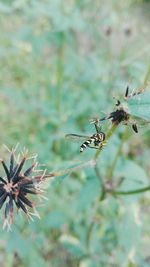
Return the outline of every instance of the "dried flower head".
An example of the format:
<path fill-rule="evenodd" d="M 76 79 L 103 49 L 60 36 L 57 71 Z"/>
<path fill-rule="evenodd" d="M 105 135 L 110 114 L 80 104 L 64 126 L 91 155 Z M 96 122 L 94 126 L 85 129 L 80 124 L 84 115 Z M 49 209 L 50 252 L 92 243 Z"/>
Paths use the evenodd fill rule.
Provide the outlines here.
<path fill-rule="evenodd" d="M 36 160 L 36 156 L 30 157 L 27 156 L 27 152 L 22 152 L 17 158 L 15 148 L 10 151 L 10 158 L 8 167 L 4 160 L 0 160 L 4 169 L 5 174 L 0 176 L 0 210 L 3 206 L 4 210 L 4 223 L 3 227 L 9 230 L 14 218 L 14 209 L 15 207 L 19 210 L 23 211 L 29 218 L 32 218 L 32 215 L 39 216 L 35 208 L 36 204 L 36 200 L 34 202 L 28 197 L 32 195 L 40 196 L 43 191 L 43 183 L 46 177 L 54 176 L 50 174 L 48 175 L 45 174 L 46 170 L 38 170 L 37 167 L 39 166 Z M 27 162 L 29 159 L 33 163 L 29 166 Z M 27 169 L 25 169 L 25 165 L 28 165 Z"/>
<path fill-rule="evenodd" d="M 126 125 L 131 124 L 133 129 L 135 133 L 138 133 L 138 130 L 137 125 L 135 121 L 130 119 L 130 113 L 129 115 L 128 110 L 125 105 L 122 105 L 120 100 L 117 100 L 116 105 L 115 105 L 117 108 L 107 116 L 100 119 L 99 121 L 103 121 L 109 119 L 111 119 L 112 123 L 117 125 L 121 123 L 124 123 Z M 138 95 L 142 93 L 143 91 L 143 89 L 141 89 L 138 91 L 134 93 L 129 94 L 129 87 L 127 86 L 124 97 L 125 101 L 126 101 L 130 98 L 136 95 Z"/>

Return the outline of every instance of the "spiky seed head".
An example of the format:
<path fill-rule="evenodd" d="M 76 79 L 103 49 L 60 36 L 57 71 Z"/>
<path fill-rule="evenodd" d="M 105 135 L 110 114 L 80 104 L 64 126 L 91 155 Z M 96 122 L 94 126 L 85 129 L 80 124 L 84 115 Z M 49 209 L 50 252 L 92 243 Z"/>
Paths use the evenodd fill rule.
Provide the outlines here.
<path fill-rule="evenodd" d="M 37 170 L 38 164 L 35 160 L 35 157 L 30 157 L 30 161 L 33 160 L 33 162 L 25 168 L 29 159 L 26 153 L 23 153 L 21 157 L 17 157 L 16 152 L 13 148 L 10 152 L 9 164 L 6 164 L 3 159 L 0 160 L 4 170 L 5 175 L 0 175 L 0 209 L 4 209 L 4 223 L 3 227 L 9 230 L 14 219 L 14 215 L 15 209 L 22 211 L 27 217 L 31 218 L 31 215 L 39 216 L 35 208 L 37 199 L 35 197 L 33 202 L 30 195 L 35 196 L 39 195 L 43 192 L 42 187 L 44 181 L 47 176 L 44 169 L 41 173 L 41 169 L 37 176 L 38 168 Z"/>

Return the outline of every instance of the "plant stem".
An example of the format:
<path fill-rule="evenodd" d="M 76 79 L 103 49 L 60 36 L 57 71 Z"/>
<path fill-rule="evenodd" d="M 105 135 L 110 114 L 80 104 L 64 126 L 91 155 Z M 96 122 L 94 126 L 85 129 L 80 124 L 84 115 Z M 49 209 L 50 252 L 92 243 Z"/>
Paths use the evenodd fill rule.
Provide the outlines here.
<path fill-rule="evenodd" d="M 94 168 L 96 175 L 99 180 L 101 188 L 101 193 L 100 200 L 103 200 L 105 196 L 106 191 L 104 182 L 98 168 L 97 163 L 98 157 L 100 156 L 101 150 L 97 150 L 95 154 L 94 159 L 96 164 Z M 106 140 L 105 143 L 107 142 L 112 135 L 116 129 L 118 125 L 116 124 L 112 124 L 112 125 L 108 132 L 106 136 Z"/>
<path fill-rule="evenodd" d="M 60 32 L 59 35 L 59 40 L 60 38 L 57 52 L 58 56 L 57 54 L 57 77 L 56 75 L 57 81 L 57 86 L 56 103 L 56 107 L 60 112 L 61 106 L 61 89 L 63 80 L 64 68 L 64 41 L 65 37 L 63 32 Z"/>
<path fill-rule="evenodd" d="M 106 176 L 108 181 L 109 180 L 112 178 L 112 177 L 115 167 L 117 163 L 117 161 L 119 157 L 122 150 L 122 147 L 126 138 L 127 133 L 127 129 L 125 129 L 125 130 L 122 137 L 121 141 L 119 145 L 115 156 L 110 167 L 108 168 L 108 172 Z"/>
<path fill-rule="evenodd" d="M 81 169 L 88 166 L 88 167 L 92 166 L 90 167 L 95 167 L 95 163 L 96 164 L 94 160 L 89 160 L 91 161 L 84 162 L 79 165 L 75 166 L 76 167 L 69 168 L 65 170 L 56 171 L 51 173 L 45 174 L 43 177 L 43 179 L 50 178 L 52 178 L 65 175 L 69 174 L 79 169 Z M 41 178 L 41 176 L 37 176 L 35 177 L 36 179 Z"/>
<path fill-rule="evenodd" d="M 108 191 L 110 192 L 114 195 L 125 195 L 136 194 L 145 192 L 150 190 L 150 184 L 149 186 L 138 189 L 126 191 Z"/>
<path fill-rule="evenodd" d="M 118 125 L 119 124 L 112 124 L 112 125 L 108 132 L 106 136 L 106 139 L 105 143 L 107 143 L 107 142 L 110 138 L 116 129 Z M 95 155 L 94 158 L 96 160 L 97 160 L 101 152 L 101 150 L 97 150 Z"/>
<path fill-rule="evenodd" d="M 100 200 L 103 200 L 105 197 L 106 191 L 105 186 L 100 173 L 97 165 L 95 165 L 94 169 L 98 179 L 99 179 L 100 185 L 101 187 L 101 191 Z"/>

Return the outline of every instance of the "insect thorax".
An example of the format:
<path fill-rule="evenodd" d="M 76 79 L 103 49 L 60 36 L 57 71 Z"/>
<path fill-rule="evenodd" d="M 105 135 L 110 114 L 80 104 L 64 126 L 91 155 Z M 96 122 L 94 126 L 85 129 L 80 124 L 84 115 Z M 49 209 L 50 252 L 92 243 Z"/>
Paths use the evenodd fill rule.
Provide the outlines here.
<path fill-rule="evenodd" d="M 102 132 L 95 134 L 90 138 L 92 138 L 96 141 L 103 142 L 105 139 L 105 134 Z"/>

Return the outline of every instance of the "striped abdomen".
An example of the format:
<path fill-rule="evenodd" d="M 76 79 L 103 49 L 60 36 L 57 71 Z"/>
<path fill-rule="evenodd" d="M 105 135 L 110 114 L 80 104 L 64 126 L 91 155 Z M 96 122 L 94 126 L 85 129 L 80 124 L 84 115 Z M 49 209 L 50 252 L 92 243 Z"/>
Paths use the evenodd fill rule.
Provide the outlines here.
<path fill-rule="evenodd" d="M 92 137 L 90 138 L 83 143 L 80 147 L 80 152 L 81 152 L 85 151 L 83 150 L 86 149 L 88 145 L 89 146 L 94 140 Z"/>
<path fill-rule="evenodd" d="M 102 132 L 95 134 L 92 136 L 87 140 L 80 146 L 80 152 L 83 152 L 85 148 L 86 149 L 88 147 L 94 148 L 97 149 L 101 149 L 103 146 L 103 142 L 105 139 L 105 134 Z"/>

